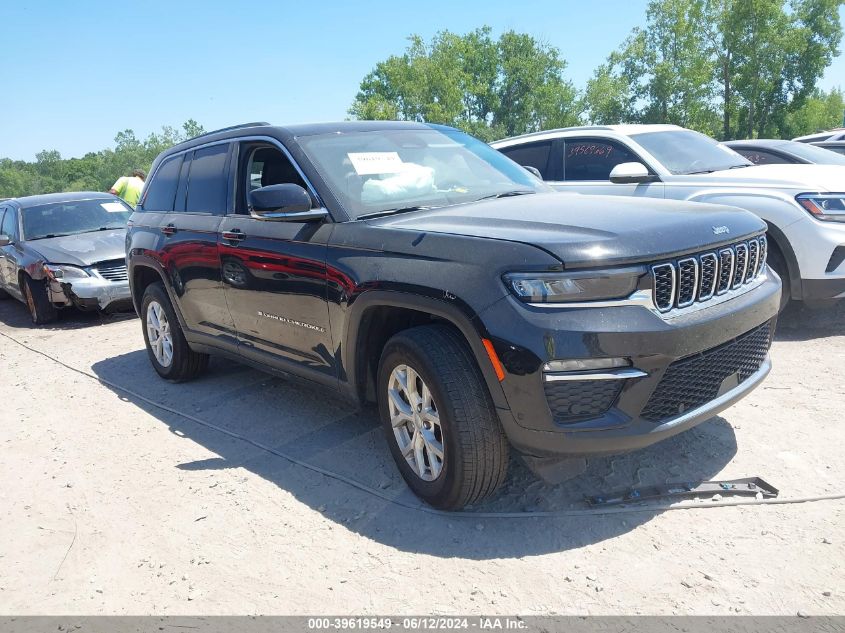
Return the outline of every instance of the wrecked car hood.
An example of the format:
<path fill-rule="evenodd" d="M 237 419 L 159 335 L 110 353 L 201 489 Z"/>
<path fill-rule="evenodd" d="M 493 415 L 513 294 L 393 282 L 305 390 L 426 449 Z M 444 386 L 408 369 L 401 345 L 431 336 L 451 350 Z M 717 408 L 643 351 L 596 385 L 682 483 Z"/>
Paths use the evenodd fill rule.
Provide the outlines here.
<path fill-rule="evenodd" d="M 47 263 L 65 264 L 83 267 L 102 261 L 121 259 L 125 259 L 125 228 L 116 229 L 34 240 L 25 243 L 27 249 L 36 253 Z"/>

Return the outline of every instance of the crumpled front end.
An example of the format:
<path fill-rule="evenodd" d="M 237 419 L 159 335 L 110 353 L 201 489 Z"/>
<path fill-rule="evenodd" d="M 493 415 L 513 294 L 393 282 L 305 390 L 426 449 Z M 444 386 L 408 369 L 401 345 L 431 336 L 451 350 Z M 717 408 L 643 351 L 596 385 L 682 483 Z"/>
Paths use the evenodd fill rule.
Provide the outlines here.
<path fill-rule="evenodd" d="M 124 260 L 99 262 L 83 269 L 87 276 L 67 276 L 62 274 L 60 270 L 53 266 L 45 267 L 48 280 L 48 291 L 51 302 L 58 306 L 73 306 L 81 310 L 98 310 L 112 312 L 132 309 L 131 294 Z"/>

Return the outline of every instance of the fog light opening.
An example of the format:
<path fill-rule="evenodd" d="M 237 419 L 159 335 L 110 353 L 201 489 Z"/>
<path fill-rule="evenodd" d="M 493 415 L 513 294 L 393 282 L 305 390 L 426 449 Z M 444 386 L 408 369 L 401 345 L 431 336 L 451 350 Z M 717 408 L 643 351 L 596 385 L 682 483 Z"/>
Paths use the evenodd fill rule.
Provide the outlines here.
<path fill-rule="evenodd" d="M 543 371 L 554 373 L 562 372 L 593 371 L 631 367 L 632 364 L 629 358 L 592 358 L 588 359 L 577 359 L 553 360 L 548 362 L 543 365 Z"/>

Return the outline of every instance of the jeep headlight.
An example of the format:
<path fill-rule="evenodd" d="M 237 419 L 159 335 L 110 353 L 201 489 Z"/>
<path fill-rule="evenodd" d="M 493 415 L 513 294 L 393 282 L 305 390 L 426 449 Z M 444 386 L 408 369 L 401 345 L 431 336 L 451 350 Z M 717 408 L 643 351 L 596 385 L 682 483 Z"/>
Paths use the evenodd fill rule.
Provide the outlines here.
<path fill-rule="evenodd" d="M 50 264 L 44 264 L 44 271 L 48 278 L 58 281 L 60 280 L 86 278 L 90 276 L 84 269 L 68 265 Z"/>
<path fill-rule="evenodd" d="M 845 222 L 845 193 L 806 193 L 796 196 L 797 202 L 819 220 L 830 221 Z"/>
<path fill-rule="evenodd" d="M 620 299 L 628 297 L 637 287 L 638 280 L 645 272 L 644 268 L 615 270 L 563 273 L 509 273 L 504 276 L 505 283 L 519 299 L 527 303 L 566 303 Z"/>

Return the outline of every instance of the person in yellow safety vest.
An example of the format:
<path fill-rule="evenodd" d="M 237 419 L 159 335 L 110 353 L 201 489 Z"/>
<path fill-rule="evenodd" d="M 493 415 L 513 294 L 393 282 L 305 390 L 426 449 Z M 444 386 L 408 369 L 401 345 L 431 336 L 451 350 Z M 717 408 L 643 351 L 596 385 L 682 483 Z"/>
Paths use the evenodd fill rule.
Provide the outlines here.
<path fill-rule="evenodd" d="M 145 171 L 137 169 L 133 171 L 131 176 L 125 176 L 121 177 L 117 180 L 109 191 L 112 195 L 117 195 L 134 208 L 137 204 L 140 198 L 144 184 L 145 178 Z"/>

